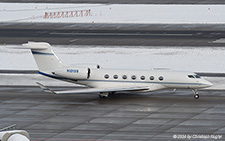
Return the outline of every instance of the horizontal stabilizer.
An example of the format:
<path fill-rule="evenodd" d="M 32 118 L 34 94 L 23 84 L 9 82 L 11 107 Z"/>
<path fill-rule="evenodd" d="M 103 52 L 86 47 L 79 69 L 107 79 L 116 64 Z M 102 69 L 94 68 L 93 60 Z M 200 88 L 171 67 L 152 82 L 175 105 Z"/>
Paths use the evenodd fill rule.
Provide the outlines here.
<path fill-rule="evenodd" d="M 43 92 L 47 92 L 51 93 L 56 94 L 54 91 L 49 88 L 38 82 L 35 83 L 38 84 L 39 87 L 43 90 L 45 91 Z"/>
<path fill-rule="evenodd" d="M 21 45 L 23 46 L 22 47 L 27 49 L 31 49 L 40 50 L 47 49 L 51 47 L 49 43 L 43 42 L 29 42 Z"/>
<path fill-rule="evenodd" d="M 38 50 L 42 50 L 49 49 L 51 47 L 49 43 L 43 42 L 30 42 L 26 43 L 21 45 L 23 46 L 19 47 L 9 47 L 7 48 L 21 49 L 29 49 Z"/>

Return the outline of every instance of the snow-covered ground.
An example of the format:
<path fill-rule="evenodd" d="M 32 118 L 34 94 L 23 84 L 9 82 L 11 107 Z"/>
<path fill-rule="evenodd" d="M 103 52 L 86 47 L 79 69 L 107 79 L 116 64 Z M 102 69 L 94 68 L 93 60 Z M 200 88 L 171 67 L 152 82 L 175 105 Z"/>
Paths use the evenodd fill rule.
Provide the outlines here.
<path fill-rule="evenodd" d="M 164 47 L 160 47 L 136 46 L 132 47 L 120 46 L 100 46 L 60 45 L 56 45 L 52 47 L 54 51 L 64 64 L 78 64 L 85 63 L 98 64 L 104 68 L 111 68 L 134 69 L 163 69 L 180 70 L 198 72 L 206 72 L 225 73 L 225 47 Z M 21 45 L 8 45 L 6 46 L 0 46 L 0 69 L 11 69 L 22 70 L 27 69 L 31 70 L 37 68 L 32 55 L 29 50 L 13 49 L 9 47 L 18 47 Z"/>
<path fill-rule="evenodd" d="M 129 23 L 133 24 L 138 23 L 155 24 L 153 23 L 170 24 L 210 24 L 225 23 L 225 5 L 168 5 L 159 4 L 161 5 L 138 4 L 55 4 L 47 3 L 49 4 L 35 3 L 0 3 L 0 22 L 52 22 L 59 23 L 57 22 L 78 23 Z"/>

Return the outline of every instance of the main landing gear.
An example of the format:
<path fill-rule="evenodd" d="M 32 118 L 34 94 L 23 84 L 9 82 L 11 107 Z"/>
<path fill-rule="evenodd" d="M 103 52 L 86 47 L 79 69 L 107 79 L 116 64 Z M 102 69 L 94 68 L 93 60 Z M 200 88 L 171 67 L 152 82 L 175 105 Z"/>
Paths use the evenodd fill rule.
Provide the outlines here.
<path fill-rule="evenodd" d="M 196 89 L 194 89 L 192 90 L 194 94 L 194 98 L 196 99 L 200 99 L 199 98 L 198 90 Z"/>
<path fill-rule="evenodd" d="M 104 99 L 108 98 L 109 96 L 115 93 L 116 92 L 102 92 L 99 94 L 99 98 Z"/>
<path fill-rule="evenodd" d="M 109 94 L 110 93 L 107 93 L 103 92 L 105 93 L 100 93 L 99 96 L 99 98 L 103 99 L 108 98 Z"/>

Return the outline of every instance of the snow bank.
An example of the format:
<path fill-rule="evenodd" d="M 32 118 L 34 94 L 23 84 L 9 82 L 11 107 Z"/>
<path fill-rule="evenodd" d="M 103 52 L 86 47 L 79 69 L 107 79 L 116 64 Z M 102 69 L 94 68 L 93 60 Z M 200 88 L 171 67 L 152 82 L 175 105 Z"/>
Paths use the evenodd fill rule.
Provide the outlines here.
<path fill-rule="evenodd" d="M 165 68 L 169 68 L 172 70 L 180 70 L 196 72 L 212 72 L 225 73 L 225 47 L 185 47 L 159 47 L 137 46 L 132 48 L 124 46 L 123 47 L 117 46 L 79 46 L 69 45 L 61 46 L 57 45 L 52 47 L 58 57 L 60 58 L 63 63 L 68 64 L 84 63 L 85 64 L 89 63 L 98 64 L 105 68 L 111 68 L 134 69 L 144 69 Z M 37 69 L 36 64 L 29 50 L 11 49 L 0 45 L 0 60 L 4 60 L 0 64 L 0 69 L 22 69 L 22 70 L 26 69 L 30 70 Z M 9 47 L 15 47 L 21 45 L 6 45 Z"/>
<path fill-rule="evenodd" d="M 136 4 L 77 4 L 57 4 L 25 3 L 0 3 L 0 22 L 52 22 L 59 23 L 57 22 L 78 23 L 128 23 L 133 24 L 137 23 L 154 24 L 158 23 L 165 24 L 216 24 L 220 24 L 225 23 L 225 5 L 158 5 Z"/>

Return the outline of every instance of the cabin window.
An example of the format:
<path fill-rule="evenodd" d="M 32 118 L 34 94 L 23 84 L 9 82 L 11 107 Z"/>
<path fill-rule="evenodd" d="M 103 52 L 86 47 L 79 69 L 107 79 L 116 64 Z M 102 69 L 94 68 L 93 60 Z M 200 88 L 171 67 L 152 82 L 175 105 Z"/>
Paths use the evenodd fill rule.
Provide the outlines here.
<path fill-rule="evenodd" d="M 189 78 L 196 78 L 192 75 L 188 75 Z"/>
<path fill-rule="evenodd" d="M 157 78 L 161 81 L 164 79 L 163 76 L 159 76 L 161 77 Z"/>
<path fill-rule="evenodd" d="M 141 80 L 145 80 L 145 76 L 141 76 L 140 78 Z"/>
<path fill-rule="evenodd" d="M 118 75 L 114 75 L 113 77 L 114 79 L 118 79 Z"/>
<path fill-rule="evenodd" d="M 127 76 L 125 75 L 122 76 L 123 79 L 127 79 Z"/>
<path fill-rule="evenodd" d="M 202 78 L 198 75 L 195 75 L 195 78 Z"/>
<path fill-rule="evenodd" d="M 106 78 L 104 79 L 106 79 L 110 78 L 109 77 L 108 73 L 107 75 L 106 73 L 104 77 Z"/>
<path fill-rule="evenodd" d="M 135 77 L 137 76 L 133 75 L 130 77 L 134 80 L 137 78 Z"/>
<path fill-rule="evenodd" d="M 149 80 L 150 78 L 150 80 L 154 80 L 154 76 L 150 76 Z"/>

